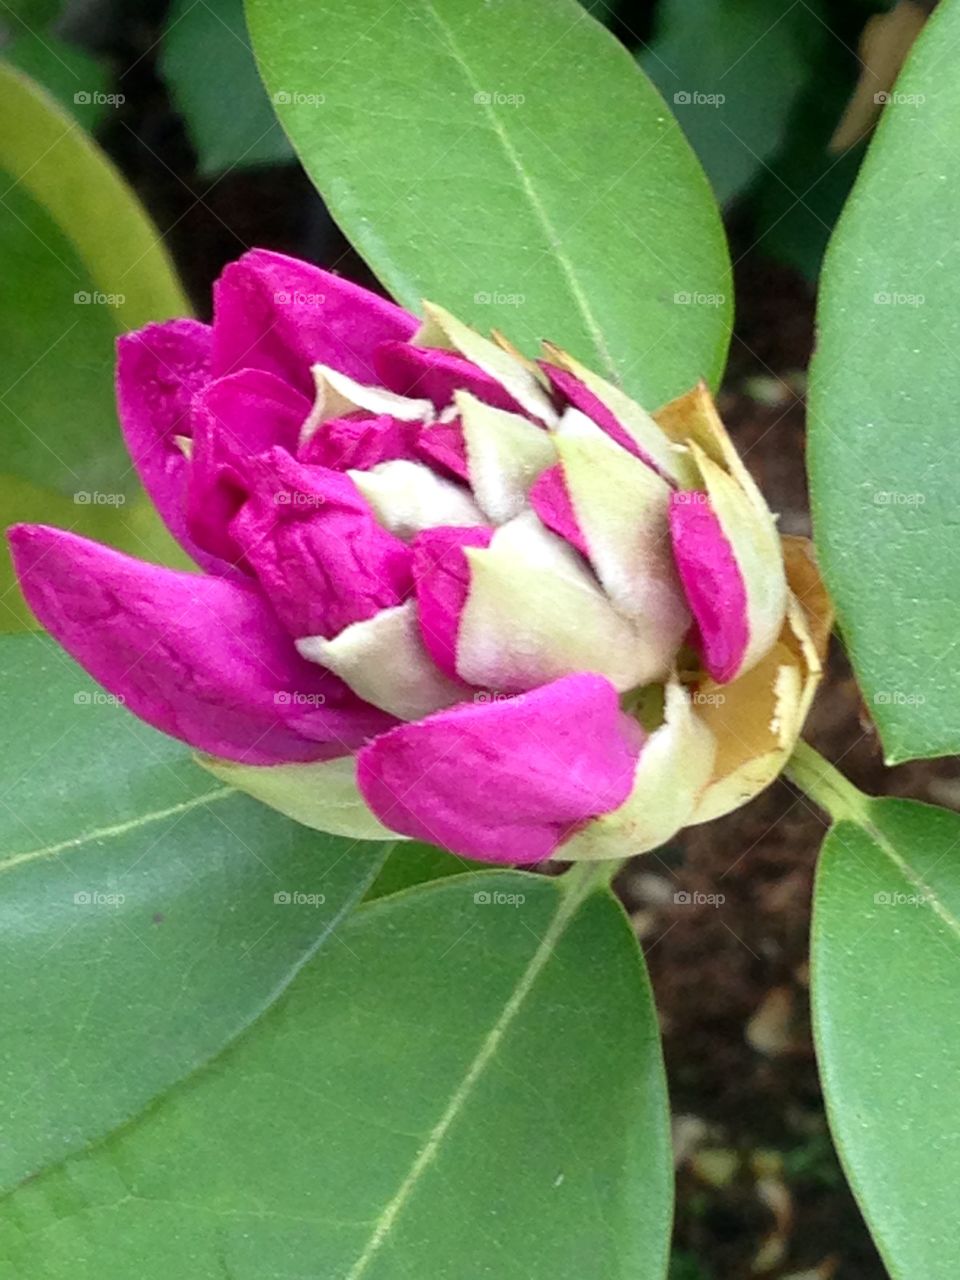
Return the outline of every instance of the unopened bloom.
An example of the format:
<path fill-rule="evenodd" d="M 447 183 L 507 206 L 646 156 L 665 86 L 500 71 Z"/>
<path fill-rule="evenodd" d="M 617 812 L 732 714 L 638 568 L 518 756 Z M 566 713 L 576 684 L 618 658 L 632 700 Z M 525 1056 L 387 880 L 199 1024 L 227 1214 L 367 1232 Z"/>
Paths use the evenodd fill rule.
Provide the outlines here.
<path fill-rule="evenodd" d="M 416 837 L 485 861 L 628 857 L 742 803 L 777 775 L 797 736 L 818 678 L 828 612 L 806 543 L 779 537 L 773 517 L 731 444 L 702 385 L 652 415 L 554 346 L 536 364 L 427 304 L 425 322 L 368 292 L 306 264 L 258 249 L 228 267 L 216 285 L 213 326 L 186 319 L 150 326 L 121 340 L 118 374 L 119 413 L 131 455 L 162 517 L 204 572 L 192 574 L 150 565 L 62 530 L 22 525 L 10 533 L 22 588 L 39 619 L 90 674 L 142 719 L 198 749 L 214 773 L 319 830 L 367 838 Z"/>

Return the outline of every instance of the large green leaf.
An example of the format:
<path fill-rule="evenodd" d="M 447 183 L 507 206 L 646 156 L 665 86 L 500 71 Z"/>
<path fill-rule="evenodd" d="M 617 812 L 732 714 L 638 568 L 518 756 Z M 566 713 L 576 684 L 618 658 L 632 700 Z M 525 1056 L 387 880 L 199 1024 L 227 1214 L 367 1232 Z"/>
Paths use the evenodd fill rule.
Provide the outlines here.
<path fill-rule="evenodd" d="M 191 761 L 188 750 L 139 723 L 93 684 L 47 638 L 32 636 L 0 639 L 0 681 L 5 695 L 0 733 L 0 1079 L 2 1083 L 3 1144 L 0 1148 L 0 1186 L 8 1189 L 127 1123 L 162 1093 L 217 1055 L 266 1009 L 369 885 L 387 846 L 355 844 L 309 831 L 217 783 Z M 323 903 L 297 902 L 295 894 L 323 895 Z"/>
<path fill-rule="evenodd" d="M 721 223 L 708 185 L 672 114 L 626 50 L 573 0 L 409 0 L 370 0 L 360 5 L 248 0 L 248 20 L 262 74 L 293 145 L 345 232 L 391 291 L 414 310 L 426 296 L 484 330 L 495 326 L 533 352 L 542 337 L 556 341 L 651 406 L 687 388 L 699 376 L 718 378 L 727 348 L 730 298 L 729 267 Z"/>
<path fill-rule="evenodd" d="M 960 815 L 906 800 L 864 801 L 861 812 L 835 826 L 825 843 L 818 877 L 812 947 L 814 1015 L 820 1065 L 833 1133 L 848 1175 L 892 1276 L 897 1280 L 955 1280 L 960 1271 L 960 1231 L 956 1210 L 956 1188 L 960 1180 L 960 1046 Z"/>
<path fill-rule="evenodd" d="M 960 286 L 957 228 L 960 223 L 960 174 L 954 161 L 960 142 L 960 77 L 956 73 L 960 28 L 960 2 L 944 0 L 919 39 L 888 104 L 824 263 L 819 319 L 820 337 L 810 382 L 810 469 L 816 533 L 821 562 L 851 655 L 891 762 L 960 751 L 960 593 L 957 589 L 960 535 L 952 462 L 956 453 L 956 417 L 960 394 Z"/>
<path fill-rule="evenodd" d="M 627 920 L 607 891 L 579 896 L 547 878 L 498 872 L 452 878 L 360 908 L 319 963 L 308 963 L 271 1011 L 219 1060 L 175 1089 L 138 1123 L 18 1191 L 1 1211 L 0 1275 L 26 1280 L 138 1279 L 259 1280 L 268 1275 L 317 1280 L 407 1280 L 411 1277 L 514 1280 L 661 1280 L 670 1228 L 671 1163 L 658 1032 L 645 973 Z"/>
<path fill-rule="evenodd" d="M 184 118 L 198 156 L 199 171 L 210 177 L 235 168 L 273 164 L 294 160 L 293 150 L 279 125 L 256 68 L 247 33 L 242 0 L 179 0 L 172 5 L 163 44 L 161 69 Z"/>

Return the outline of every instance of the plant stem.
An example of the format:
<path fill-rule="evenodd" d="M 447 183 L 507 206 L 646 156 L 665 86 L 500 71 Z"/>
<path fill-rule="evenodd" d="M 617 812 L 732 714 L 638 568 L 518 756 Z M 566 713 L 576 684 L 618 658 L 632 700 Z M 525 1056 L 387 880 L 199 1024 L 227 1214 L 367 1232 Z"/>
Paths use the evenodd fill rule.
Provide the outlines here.
<path fill-rule="evenodd" d="M 616 875 L 625 863 L 627 859 L 605 859 L 607 860 L 577 862 L 560 878 L 562 887 L 580 901 L 596 888 L 609 886 Z"/>
<path fill-rule="evenodd" d="M 847 778 L 807 743 L 798 741 L 784 771 L 791 781 L 807 794 L 836 821 L 847 819 L 862 822 L 867 815 L 869 798 L 855 787 Z"/>

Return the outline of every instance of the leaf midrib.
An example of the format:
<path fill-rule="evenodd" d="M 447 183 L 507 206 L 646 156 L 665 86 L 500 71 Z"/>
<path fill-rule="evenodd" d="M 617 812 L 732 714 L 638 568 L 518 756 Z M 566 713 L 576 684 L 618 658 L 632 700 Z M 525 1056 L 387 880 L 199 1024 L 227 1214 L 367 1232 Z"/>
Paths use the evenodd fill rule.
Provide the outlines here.
<path fill-rule="evenodd" d="M 233 787 L 222 786 L 162 809 L 147 812 L 126 821 L 94 829 L 78 836 L 35 849 L 13 854 L 0 861 L 0 875 L 19 866 L 49 857 L 55 857 L 66 851 L 82 847 L 86 844 L 119 837 L 153 823 L 182 814 L 208 803 L 237 793 Z"/>
<path fill-rule="evenodd" d="M 560 269 L 576 308 L 582 317 L 592 341 L 609 377 L 618 385 L 621 381 L 603 330 L 586 294 L 579 282 L 573 264 L 563 249 L 560 234 L 530 179 L 521 159 L 508 134 L 490 103 L 480 102 L 483 111 L 510 164 L 513 169 L 534 213 L 542 228 L 553 257 Z M 482 92 L 482 85 L 474 75 L 449 26 L 443 19 L 431 0 L 423 0 L 424 10 L 443 35 L 453 59 L 461 69 L 475 95 Z"/>
<path fill-rule="evenodd" d="M 475 1086 L 496 1055 L 503 1040 L 566 929 L 583 904 L 586 896 L 561 889 L 561 897 L 553 919 L 516 983 L 499 1016 L 482 1042 L 443 1111 L 394 1194 L 377 1217 L 370 1236 L 344 1280 L 361 1280 L 386 1241 L 422 1178 L 434 1161 L 447 1134 L 465 1107 Z"/>

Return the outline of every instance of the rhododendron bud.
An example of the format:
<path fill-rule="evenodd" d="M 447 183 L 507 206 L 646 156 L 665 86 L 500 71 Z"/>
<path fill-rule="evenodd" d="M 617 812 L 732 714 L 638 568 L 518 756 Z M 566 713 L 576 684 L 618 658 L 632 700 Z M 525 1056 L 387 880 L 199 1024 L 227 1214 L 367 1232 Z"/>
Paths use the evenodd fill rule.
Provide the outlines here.
<path fill-rule="evenodd" d="M 152 566 L 69 533 L 39 526 L 18 526 L 10 535 L 22 588 L 39 619 L 86 669 L 140 718 L 198 748 L 207 767 L 239 788 L 317 829 L 364 838 L 416 837 L 480 860 L 514 862 L 629 857 L 742 803 L 775 778 L 795 742 L 819 676 L 830 614 L 806 542 L 780 538 L 765 502 L 729 441 L 703 385 L 652 415 L 565 353 L 549 345 L 538 363 L 470 330 L 441 308 L 425 304 L 426 322 L 334 276 L 276 254 L 253 250 L 227 269 L 216 286 L 213 326 L 185 320 L 150 326 L 121 340 L 118 377 L 120 415 L 132 458 L 167 525 L 204 571 L 198 575 Z"/>

